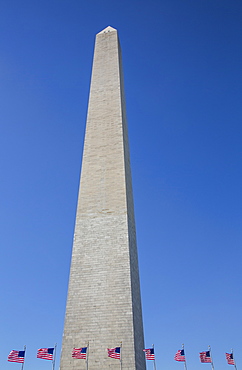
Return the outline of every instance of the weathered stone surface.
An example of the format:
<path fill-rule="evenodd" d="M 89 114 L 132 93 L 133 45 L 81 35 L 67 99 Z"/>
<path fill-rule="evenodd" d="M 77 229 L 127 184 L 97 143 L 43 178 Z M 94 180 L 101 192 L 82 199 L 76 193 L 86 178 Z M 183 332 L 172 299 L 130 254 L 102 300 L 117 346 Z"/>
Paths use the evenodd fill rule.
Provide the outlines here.
<path fill-rule="evenodd" d="M 136 240 L 131 177 L 122 71 L 121 54 L 117 32 L 113 27 L 108 27 L 96 36 L 96 40 L 86 129 L 79 196 L 69 285 L 60 369 L 65 370 L 86 369 L 86 364 L 84 360 L 71 359 L 72 349 L 86 346 L 89 341 L 89 370 L 121 369 L 119 361 L 107 357 L 107 348 L 119 346 L 122 341 L 122 370 L 145 370 L 143 331 Z"/>

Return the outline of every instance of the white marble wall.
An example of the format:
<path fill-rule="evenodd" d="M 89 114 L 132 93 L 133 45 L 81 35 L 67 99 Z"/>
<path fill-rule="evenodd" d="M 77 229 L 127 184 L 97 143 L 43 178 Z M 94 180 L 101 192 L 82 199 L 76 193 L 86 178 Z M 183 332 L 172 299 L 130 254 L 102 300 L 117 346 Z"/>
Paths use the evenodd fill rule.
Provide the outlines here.
<path fill-rule="evenodd" d="M 121 60 L 117 31 L 110 26 L 96 36 L 92 77 L 82 167 L 80 188 L 76 219 L 75 233 L 63 340 L 60 370 L 79 370 L 86 369 L 86 364 L 84 360 L 71 359 L 72 347 L 81 347 L 86 346 L 88 341 L 90 346 L 89 357 L 89 370 L 120 370 L 119 360 L 108 358 L 106 348 L 119 346 L 122 341 L 122 370 L 146 370 L 143 348 L 144 348 L 139 276 L 138 267 L 131 176 L 130 172 L 128 143 Z"/>

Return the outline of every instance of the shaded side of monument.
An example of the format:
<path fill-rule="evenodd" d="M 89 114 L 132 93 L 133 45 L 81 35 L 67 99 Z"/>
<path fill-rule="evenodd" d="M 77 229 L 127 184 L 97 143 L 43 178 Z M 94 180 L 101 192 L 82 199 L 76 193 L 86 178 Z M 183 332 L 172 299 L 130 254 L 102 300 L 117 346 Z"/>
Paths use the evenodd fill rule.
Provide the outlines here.
<path fill-rule="evenodd" d="M 90 93 L 83 155 L 79 196 L 77 209 L 75 231 L 63 338 L 60 370 L 86 369 L 86 361 L 72 358 L 72 349 L 89 345 L 88 368 L 94 370 L 121 369 L 119 360 L 107 357 L 107 348 L 119 347 L 122 341 L 122 370 L 145 370 L 144 344 L 141 302 L 132 188 L 123 81 L 121 55 L 117 31 L 111 27 L 107 27 L 96 36 Z"/>

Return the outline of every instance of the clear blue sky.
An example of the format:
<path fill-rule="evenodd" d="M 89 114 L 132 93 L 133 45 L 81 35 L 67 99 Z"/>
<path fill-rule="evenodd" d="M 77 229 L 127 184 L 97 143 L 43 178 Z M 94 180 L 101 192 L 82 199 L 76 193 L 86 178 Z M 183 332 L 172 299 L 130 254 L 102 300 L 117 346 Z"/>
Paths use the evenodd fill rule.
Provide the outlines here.
<path fill-rule="evenodd" d="M 146 348 L 155 343 L 158 370 L 183 370 L 183 365 L 173 360 L 175 352 L 185 343 L 188 370 L 197 370 L 211 367 L 199 362 L 198 353 L 212 347 L 215 369 L 224 370 L 228 368 L 224 353 L 234 348 L 238 368 L 242 368 L 241 336 L 242 328 L 241 266 L 242 218 L 241 135 L 242 41 L 242 4 L 240 0 L 124 0 L 120 1 L 34 0 L 1 0 L 0 7 L 0 137 L 1 179 L 0 185 L 1 305 L 0 370 L 19 369 L 20 365 L 6 362 L 10 349 L 21 349 L 27 345 L 25 370 L 42 370 L 51 368 L 50 362 L 36 359 L 36 350 L 41 347 L 50 347 L 58 342 L 57 365 L 58 370 L 61 344 L 81 159 L 95 34 L 109 25 L 118 29 L 122 47 L 133 178 Z M 147 367 L 152 368 L 150 360 Z"/>

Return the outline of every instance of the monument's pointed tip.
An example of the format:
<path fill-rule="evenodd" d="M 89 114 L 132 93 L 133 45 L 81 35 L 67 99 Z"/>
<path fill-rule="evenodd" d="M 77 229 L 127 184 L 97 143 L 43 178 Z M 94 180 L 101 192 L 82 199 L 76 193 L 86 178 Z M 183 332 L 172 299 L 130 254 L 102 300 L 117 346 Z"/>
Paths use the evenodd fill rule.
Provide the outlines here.
<path fill-rule="evenodd" d="M 98 33 L 99 34 L 110 32 L 114 32 L 113 31 L 117 32 L 118 31 L 114 28 L 110 26 L 107 27 Z"/>

